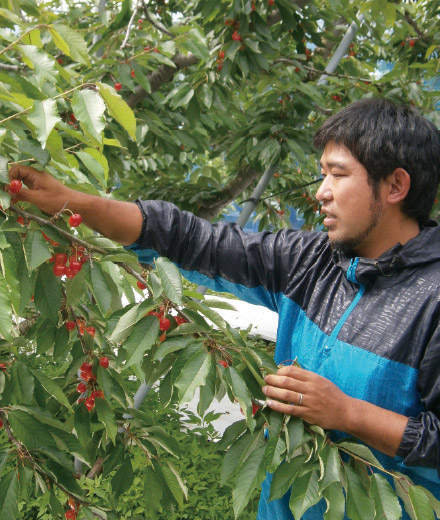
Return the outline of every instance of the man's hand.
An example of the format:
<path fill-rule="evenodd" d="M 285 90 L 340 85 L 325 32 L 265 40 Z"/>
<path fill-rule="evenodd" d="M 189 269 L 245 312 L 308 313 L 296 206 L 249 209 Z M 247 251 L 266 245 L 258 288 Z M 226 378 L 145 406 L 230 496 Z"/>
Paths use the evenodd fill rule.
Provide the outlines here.
<path fill-rule="evenodd" d="M 14 165 L 9 170 L 10 179 L 17 179 L 23 182 L 27 188 L 23 188 L 16 194 L 11 194 L 14 200 L 29 202 L 34 204 L 45 213 L 52 214 L 56 213 L 62 209 L 66 203 L 69 208 L 69 200 L 73 200 L 74 191 L 66 187 L 60 182 L 44 171 L 38 171 L 30 166 Z"/>
<path fill-rule="evenodd" d="M 276 374 L 267 375 L 265 379 L 267 386 L 263 387 L 264 394 L 269 398 L 265 403 L 271 408 L 282 413 L 289 414 L 326 429 L 340 430 L 356 437 L 387 455 L 394 456 L 400 444 L 408 419 L 407 417 L 377 406 L 368 402 L 350 397 L 329 380 L 310 371 L 294 366 L 284 366 L 278 370 Z"/>
<path fill-rule="evenodd" d="M 277 411 L 299 417 L 312 424 L 317 425 L 325 429 L 340 429 L 347 421 L 347 417 L 350 407 L 350 397 L 345 394 L 334 384 L 329 380 L 310 371 L 292 365 L 280 368 L 276 374 L 269 375 L 264 379 L 268 385 L 263 388 L 265 395 L 270 398 L 270 407 Z"/>
<path fill-rule="evenodd" d="M 37 170 L 29 166 L 13 165 L 9 172 L 10 178 L 22 181 L 26 187 L 21 189 L 17 194 L 11 194 L 14 200 L 29 202 L 36 205 L 43 212 L 53 215 L 65 207 L 73 212 L 81 215 L 84 224 L 105 236 L 124 245 L 130 245 L 138 239 L 142 228 L 142 215 L 137 205 L 133 203 L 119 201 L 87 194 L 68 188 L 46 172 Z"/>

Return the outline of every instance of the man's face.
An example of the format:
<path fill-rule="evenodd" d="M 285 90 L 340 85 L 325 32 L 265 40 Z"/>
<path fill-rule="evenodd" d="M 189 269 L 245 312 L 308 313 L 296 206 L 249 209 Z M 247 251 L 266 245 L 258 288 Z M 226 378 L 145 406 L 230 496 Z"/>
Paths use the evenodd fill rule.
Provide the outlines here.
<path fill-rule="evenodd" d="M 380 187 L 376 198 L 372 187 L 368 182 L 367 171 L 350 152 L 345 146 L 329 142 L 325 148 L 321 160 L 321 168 L 323 181 L 318 190 L 316 197 L 322 204 L 322 213 L 326 214 L 323 224 L 328 230 L 329 239 L 332 244 L 354 252 L 358 255 L 369 257 L 381 241 L 383 228 L 383 203 Z"/>

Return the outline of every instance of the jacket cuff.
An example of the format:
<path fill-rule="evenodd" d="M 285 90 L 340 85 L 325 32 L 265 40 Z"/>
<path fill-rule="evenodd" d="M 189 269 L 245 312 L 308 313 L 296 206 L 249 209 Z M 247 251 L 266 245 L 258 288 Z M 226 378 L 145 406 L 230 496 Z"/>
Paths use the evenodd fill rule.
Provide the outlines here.
<path fill-rule="evenodd" d="M 134 202 L 139 208 L 141 212 L 142 216 L 142 226 L 140 234 L 138 238 L 135 243 L 135 244 L 140 245 L 142 244 L 146 229 L 147 223 L 147 216 L 144 208 L 140 199 L 136 199 Z"/>
<path fill-rule="evenodd" d="M 405 429 L 403 435 L 400 445 L 396 453 L 396 456 L 406 458 L 418 443 L 421 438 L 421 420 L 417 418 L 410 417 L 408 421 Z"/>

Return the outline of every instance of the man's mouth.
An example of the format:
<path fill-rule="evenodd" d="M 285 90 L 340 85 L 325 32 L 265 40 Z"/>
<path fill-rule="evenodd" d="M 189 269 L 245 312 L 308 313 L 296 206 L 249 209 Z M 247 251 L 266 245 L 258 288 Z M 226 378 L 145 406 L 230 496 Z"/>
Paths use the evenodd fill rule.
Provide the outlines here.
<path fill-rule="evenodd" d="M 326 209 L 327 208 L 322 208 L 320 212 L 326 215 L 323 221 L 323 225 L 326 227 L 329 227 L 335 224 L 336 222 L 337 217 Z"/>

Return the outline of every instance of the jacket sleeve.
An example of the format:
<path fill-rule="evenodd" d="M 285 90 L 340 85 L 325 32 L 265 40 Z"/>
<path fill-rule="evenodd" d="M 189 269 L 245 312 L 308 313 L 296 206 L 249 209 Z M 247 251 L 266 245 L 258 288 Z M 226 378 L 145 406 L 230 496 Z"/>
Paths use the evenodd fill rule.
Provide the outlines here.
<path fill-rule="evenodd" d="M 141 234 L 136 243 L 128 247 L 136 252 L 141 262 L 151 264 L 157 256 L 166 256 L 178 266 L 184 277 L 197 284 L 203 285 L 218 291 L 231 293 L 248 302 L 263 305 L 277 312 L 279 295 L 283 292 L 294 271 L 295 257 L 299 260 L 302 250 L 301 241 L 311 242 L 310 234 L 291 230 L 282 230 L 278 232 L 245 233 L 237 224 L 225 222 L 211 223 L 179 209 L 173 204 L 162 201 L 143 201 L 136 201 L 143 215 L 143 225 Z"/>
<path fill-rule="evenodd" d="M 418 388 L 422 404 L 426 411 L 421 412 L 417 417 L 410 417 L 403 435 L 402 440 L 396 455 L 402 457 L 405 465 L 412 466 L 422 466 L 435 468 L 440 476 L 440 329 L 437 316 L 437 326 L 426 349 L 419 367 Z"/>

